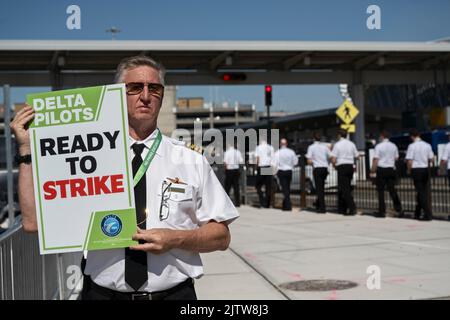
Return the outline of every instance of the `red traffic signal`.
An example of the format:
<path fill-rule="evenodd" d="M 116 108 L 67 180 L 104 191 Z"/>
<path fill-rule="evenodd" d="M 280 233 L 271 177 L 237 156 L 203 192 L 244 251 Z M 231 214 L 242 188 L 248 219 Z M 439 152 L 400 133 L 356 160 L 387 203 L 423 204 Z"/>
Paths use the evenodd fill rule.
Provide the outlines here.
<path fill-rule="evenodd" d="M 272 86 L 270 85 L 266 85 L 265 88 L 265 105 L 267 106 L 271 106 L 272 104 Z"/>
<path fill-rule="evenodd" d="M 246 79 L 247 78 L 245 73 L 225 73 L 221 75 L 222 80 L 227 82 L 230 81 L 245 81 Z"/>

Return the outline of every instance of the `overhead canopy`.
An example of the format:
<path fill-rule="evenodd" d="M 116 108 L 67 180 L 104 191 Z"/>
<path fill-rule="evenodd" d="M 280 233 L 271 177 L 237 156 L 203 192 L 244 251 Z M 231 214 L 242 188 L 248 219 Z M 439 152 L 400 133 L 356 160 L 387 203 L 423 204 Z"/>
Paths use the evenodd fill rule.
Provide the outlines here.
<path fill-rule="evenodd" d="M 26 86 L 51 85 L 60 87 L 93 84 L 101 84 L 111 82 L 115 68 L 122 58 L 133 55 L 144 54 L 162 62 L 168 70 L 166 80 L 168 84 L 296 84 L 314 84 L 353 83 L 375 84 L 446 83 L 450 76 L 449 66 L 450 54 L 450 44 L 445 42 L 313 42 L 291 41 L 180 41 L 64 40 L 0 40 L 0 83 Z M 245 72 L 246 80 L 224 82 L 220 75 L 224 72 Z"/>

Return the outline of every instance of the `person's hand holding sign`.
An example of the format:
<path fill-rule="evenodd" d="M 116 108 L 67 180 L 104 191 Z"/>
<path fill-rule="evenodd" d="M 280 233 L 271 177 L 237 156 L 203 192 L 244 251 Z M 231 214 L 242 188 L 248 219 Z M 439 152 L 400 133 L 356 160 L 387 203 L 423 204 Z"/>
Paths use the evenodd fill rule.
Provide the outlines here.
<path fill-rule="evenodd" d="M 211 220 L 196 230 L 177 230 L 162 228 L 156 228 L 145 230 L 138 228 L 137 232 L 133 235 L 132 239 L 136 241 L 140 241 L 140 244 L 130 247 L 130 249 L 143 251 L 158 254 L 164 253 L 172 249 L 179 249 L 202 253 L 212 252 L 212 248 L 220 248 L 220 250 L 226 250 L 230 242 L 230 238 L 228 226 L 226 222 L 218 222 Z"/>
<path fill-rule="evenodd" d="M 30 106 L 27 103 L 24 108 L 17 112 L 17 113 L 13 120 L 10 124 L 11 129 L 14 133 L 19 150 L 20 155 L 30 154 L 31 153 L 29 133 L 28 126 L 33 119 L 35 115 L 34 109 Z"/>
<path fill-rule="evenodd" d="M 32 172 L 32 168 L 30 162 L 20 163 L 19 170 L 19 182 L 18 187 L 19 201 L 22 213 L 22 221 L 23 227 L 26 232 L 37 232 L 37 225 L 36 210 L 34 202 L 34 196 Z M 24 108 L 18 111 L 10 125 L 10 127 L 15 136 L 16 141 L 18 148 L 18 155 L 22 157 L 31 155 L 30 137 L 29 130 L 29 125 L 34 118 L 35 112 L 33 108 L 27 104 L 26 104 Z"/>
<path fill-rule="evenodd" d="M 135 250 L 139 250 L 149 252 L 156 254 L 160 254 L 165 252 L 175 247 L 174 242 L 175 237 L 173 236 L 176 231 L 168 229 L 162 228 L 154 228 L 149 230 L 145 230 L 138 228 L 137 233 L 133 235 L 132 239 L 136 241 L 141 241 L 141 243 L 135 246 L 130 247 L 130 249 Z"/>

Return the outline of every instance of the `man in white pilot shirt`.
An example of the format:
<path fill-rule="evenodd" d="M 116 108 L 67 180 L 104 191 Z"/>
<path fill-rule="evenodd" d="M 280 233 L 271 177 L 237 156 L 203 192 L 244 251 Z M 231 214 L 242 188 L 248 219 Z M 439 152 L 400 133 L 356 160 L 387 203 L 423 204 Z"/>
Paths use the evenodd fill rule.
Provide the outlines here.
<path fill-rule="evenodd" d="M 408 147 L 405 159 L 406 159 L 407 163 L 408 172 L 410 172 L 413 180 L 416 191 L 416 198 L 415 219 L 426 221 L 432 220 L 432 216 L 430 198 L 430 181 L 429 168 L 432 164 L 434 156 L 431 145 L 421 139 L 420 134 L 415 128 L 410 131 L 410 137 L 412 142 Z M 422 212 L 424 213 L 423 217 L 421 216 Z"/>
<path fill-rule="evenodd" d="M 290 197 L 290 188 L 292 177 L 293 169 L 298 163 L 298 158 L 294 151 L 286 146 L 288 146 L 287 139 L 284 138 L 280 140 L 280 149 L 275 152 L 274 157 L 274 166 L 278 169 L 277 174 L 281 187 L 283 195 L 282 210 L 285 211 L 292 211 L 292 207 Z"/>
<path fill-rule="evenodd" d="M 344 129 L 339 129 L 337 135 L 338 139 L 333 148 L 331 154 L 331 161 L 336 167 L 338 174 L 338 212 L 344 215 L 356 215 L 356 208 L 352 193 L 351 181 L 353 177 L 355 160 L 359 158 L 359 154 L 354 143 L 346 138 L 348 132 Z"/>
<path fill-rule="evenodd" d="M 379 204 L 379 210 L 375 217 L 384 218 L 386 215 L 386 207 L 384 195 L 385 186 L 386 186 L 393 202 L 394 208 L 398 212 L 399 217 L 403 217 L 402 206 L 399 197 L 395 188 L 396 176 L 396 170 L 395 163 L 399 156 L 398 147 L 388 139 L 390 135 L 385 129 L 380 134 L 380 143 L 376 145 L 374 152 L 374 156 L 372 164 L 371 173 L 376 175 L 376 181 Z"/>
<path fill-rule="evenodd" d="M 265 208 L 269 208 L 272 202 L 272 186 L 273 174 L 272 169 L 274 152 L 274 148 L 263 139 L 261 139 L 260 144 L 256 147 L 255 152 L 257 168 L 257 173 L 256 178 L 255 185 L 259 199 L 260 206 Z M 263 194 L 262 189 L 263 184 L 265 187 L 265 194 Z"/>
<path fill-rule="evenodd" d="M 322 214 L 326 213 L 325 194 L 325 182 L 328 175 L 329 160 L 331 155 L 331 152 L 329 148 L 326 144 L 321 142 L 321 134 L 318 132 L 313 133 L 314 143 L 308 147 L 307 152 L 305 156 L 307 159 L 308 164 L 313 165 L 313 174 L 317 196 L 316 202 L 317 212 Z"/>
<path fill-rule="evenodd" d="M 442 169 L 446 170 L 447 173 L 449 186 L 450 186 L 450 140 L 445 146 L 444 151 L 442 155 L 441 161 L 440 165 Z M 450 139 L 450 132 L 448 135 L 449 141 Z"/>
<path fill-rule="evenodd" d="M 239 168 L 240 164 L 243 164 L 244 160 L 241 152 L 237 148 L 237 144 L 235 141 L 235 145 L 229 145 L 228 149 L 224 154 L 225 176 L 225 190 L 228 195 L 230 194 L 231 187 L 233 187 L 234 197 L 235 202 L 234 203 L 236 207 L 240 207 L 240 192 L 239 187 L 240 189 L 239 181 L 240 175 Z"/>
<path fill-rule="evenodd" d="M 196 295 L 192 279 L 202 277 L 203 269 L 199 253 L 226 250 L 230 241 L 230 233 L 227 225 L 238 217 L 238 213 L 205 158 L 201 155 L 183 146 L 177 141 L 161 135 L 157 127 L 157 119 L 162 103 L 164 88 L 164 67 L 146 56 L 137 56 L 122 60 L 117 69 L 116 82 L 126 83 L 130 141 L 134 175 L 135 162 L 138 168 L 154 143 L 159 143 L 149 167 L 135 188 L 138 230 L 132 238 L 140 243 L 132 248 L 92 251 L 88 253 L 84 272 L 85 278 L 82 299 L 93 300 L 148 300 L 152 299 L 171 300 L 182 299 L 195 300 Z M 19 198 L 22 211 L 24 229 L 28 232 L 37 232 L 37 227 L 31 163 L 21 163 L 19 167 Z M 34 110 L 27 106 L 16 115 L 11 125 L 19 148 L 19 155 L 23 156 L 30 153 L 30 145 L 27 125 L 34 117 Z M 144 192 L 137 192 L 139 184 Z"/>

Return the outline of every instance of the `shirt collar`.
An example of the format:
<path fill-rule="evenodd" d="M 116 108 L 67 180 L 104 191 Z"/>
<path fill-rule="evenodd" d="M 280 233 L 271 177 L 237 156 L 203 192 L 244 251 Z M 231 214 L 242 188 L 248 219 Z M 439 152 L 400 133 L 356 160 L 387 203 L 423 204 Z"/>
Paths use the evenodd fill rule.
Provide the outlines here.
<path fill-rule="evenodd" d="M 130 136 L 129 137 L 130 146 L 137 142 L 138 143 L 142 143 L 145 145 L 146 149 L 150 149 L 156 139 L 159 129 L 157 128 L 147 137 L 143 140 L 142 141 L 136 140 Z M 162 140 L 161 143 L 156 152 L 157 155 L 161 156 L 163 155 L 162 148 Z"/>

